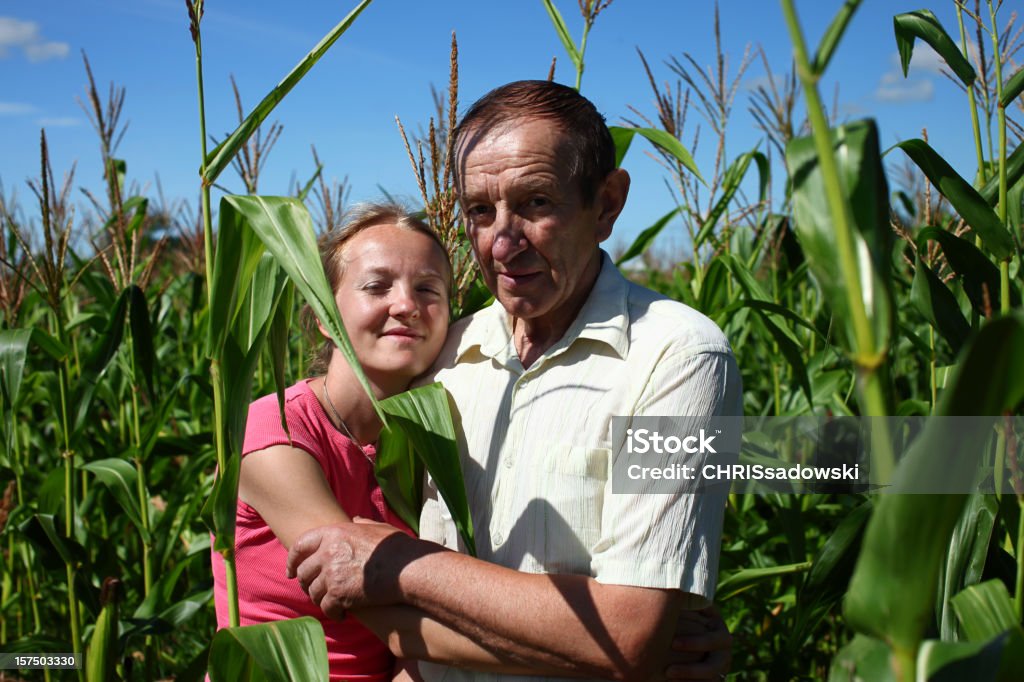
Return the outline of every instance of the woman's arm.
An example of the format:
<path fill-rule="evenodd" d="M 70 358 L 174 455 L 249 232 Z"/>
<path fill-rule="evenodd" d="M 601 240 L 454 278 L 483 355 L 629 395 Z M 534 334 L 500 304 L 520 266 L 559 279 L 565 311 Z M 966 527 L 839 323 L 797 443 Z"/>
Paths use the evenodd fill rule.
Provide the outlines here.
<path fill-rule="evenodd" d="M 239 479 L 239 499 L 253 507 L 263 518 L 287 550 L 301 534 L 310 529 L 350 521 L 348 517 L 335 498 L 319 464 L 313 456 L 301 449 L 285 445 L 279 445 L 249 453 L 242 458 Z"/>

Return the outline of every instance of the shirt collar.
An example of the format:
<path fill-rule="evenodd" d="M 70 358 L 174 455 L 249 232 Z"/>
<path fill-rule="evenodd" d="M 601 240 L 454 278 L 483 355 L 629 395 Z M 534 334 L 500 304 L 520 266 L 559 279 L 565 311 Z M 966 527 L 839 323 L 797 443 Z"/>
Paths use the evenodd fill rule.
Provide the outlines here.
<path fill-rule="evenodd" d="M 628 323 L 628 283 L 603 249 L 601 270 L 587 299 L 577 316 L 564 335 L 545 355 L 550 355 L 569 347 L 576 339 L 588 339 L 606 344 L 623 358 L 629 350 Z M 504 361 L 506 355 L 513 354 L 511 318 L 496 299 L 493 304 L 477 314 L 478 322 L 467 326 L 456 352 L 456 362 L 467 352 L 476 346 L 484 356 Z"/>

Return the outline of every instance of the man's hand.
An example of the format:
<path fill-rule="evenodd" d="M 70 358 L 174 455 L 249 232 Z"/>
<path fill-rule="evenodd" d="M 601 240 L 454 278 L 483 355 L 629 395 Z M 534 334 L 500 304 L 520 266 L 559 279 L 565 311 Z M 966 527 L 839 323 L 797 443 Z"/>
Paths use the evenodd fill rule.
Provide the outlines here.
<path fill-rule="evenodd" d="M 400 601 L 398 577 L 403 567 L 416 558 L 428 552 L 427 543 L 416 541 L 390 525 L 357 518 L 355 523 L 346 523 L 312 529 L 298 538 L 290 549 L 287 566 L 288 578 L 298 578 L 301 587 L 329 618 L 342 619 L 347 609 L 368 606 L 394 604 Z"/>
<path fill-rule="evenodd" d="M 667 680 L 722 680 L 730 669 L 732 648 L 732 637 L 717 608 L 713 605 L 698 611 L 684 611 L 680 614 L 672 643 L 672 651 L 669 664 L 664 671 Z"/>

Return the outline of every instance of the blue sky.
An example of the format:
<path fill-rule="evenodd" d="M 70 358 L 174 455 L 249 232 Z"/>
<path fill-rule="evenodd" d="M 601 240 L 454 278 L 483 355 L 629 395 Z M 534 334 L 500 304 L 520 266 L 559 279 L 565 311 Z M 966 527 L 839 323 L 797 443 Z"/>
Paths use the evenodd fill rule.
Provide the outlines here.
<path fill-rule="evenodd" d="M 557 80 L 571 83 L 575 75 L 539 0 L 376 0 L 272 115 L 285 127 L 261 179 L 261 194 L 287 193 L 292 174 L 304 179 L 314 170 L 309 145 L 316 144 L 328 177 L 349 179 L 352 200 L 379 198 L 380 188 L 414 200 L 416 187 L 393 119 L 397 113 L 409 129 L 424 127 L 433 110 L 429 86 L 447 84 L 449 35 L 455 30 L 459 40 L 462 108 L 498 84 L 521 78 L 545 78 L 553 55 L 558 57 Z M 103 96 L 111 81 L 127 89 L 123 119 L 130 123 L 117 155 L 127 161 L 128 176 L 154 194 L 157 174 L 168 199 L 197 197 L 198 135 L 194 54 L 183 0 L 38 0 L 32 3 L 3 3 L 0 10 L 0 178 L 8 195 L 15 189 L 24 205 L 32 198 L 24 182 L 38 174 L 38 129 L 45 127 L 57 177 L 77 161 L 75 187 L 99 188 L 101 172 L 97 139 L 77 100 L 85 100 L 84 49 Z M 966 100 L 957 88 L 937 72 L 941 64 L 925 45 L 906 81 L 899 72 L 891 16 L 927 5 L 955 38 L 957 33 L 953 2 L 867 0 L 858 11 L 820 89 L 829 102 L 838 82 L 841 118 L 877 118 L 884 146 L 928 132 L 933 146 L 970 180 L 975 170 Z M 237 123 L 228 75 L 234 73 L 246 105 L 252 106 L 355 4 L 354 0 L 283 2 L 208 0 L 203 25 L 208 130 L 221 137 Z M 613 124 L 620 123 L 631 105 L 654 118 L 653 99 L 635 48 L 643 49 L 658 81 L 677 80 L 662 62 L 687 52 L 702 66 L 714 63 L 713 2 L 694 0 L 616 0 L 600 15 L 590 36 L 582 89 Z M 774 71 L 786 72 L 792 52 L 778 2 L 767 0 L 721 0 L 722 39 L 732 77 L 746 49 L 763 48 Z M 612 241 L 624 245 L 673 206 L 660 167 L 643 153 L 646 143 L 637 139 L 624 164 L 634 178 L 630 198 Z M 726 153 L 731 158 L 753 147 L 761 137 L 747 111 L 751 88 L 764 78 L 764 66 L 756 58 L 745 74 L 736 97 Z M 814 46 L 841 1 L 805 0 L 797 3 L 807 40 Z M 576 1 L 555 0 L 575 38 L 583 29 Z M 699 167 L 709 170 L 714 160 L 712 139 L 705 133 L 695 155 Z M 708 126 L 691 110 L 685 139 L 690 140 L 697 124 Z M 221 181 L 240 192 L 241 182 L 228 170 Z M 662 245 L 681 243 L 670 227 Z"/>

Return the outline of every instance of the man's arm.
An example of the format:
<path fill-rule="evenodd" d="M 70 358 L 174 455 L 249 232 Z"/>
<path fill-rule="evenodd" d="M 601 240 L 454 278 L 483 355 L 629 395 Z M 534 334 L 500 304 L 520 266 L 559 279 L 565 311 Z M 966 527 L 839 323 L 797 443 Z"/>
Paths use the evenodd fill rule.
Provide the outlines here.
<path fill-rule="evenodd" d="M 683 594 L 677 591 L 604 584 L 585 576 L 529 574 L 491 564 L 401 534 L 384 524 L 362 522 L 315 529 L 298 538 L 289 555 L 289 576 L 297 576 L 314 601 L 331 617 L 354 607 L 405 603 L 419 609 L 505 659 L 531 667 L 553 667 L 563 674 L 579 674 L 623 680 L 647 679 L 664 667 Z"/>

